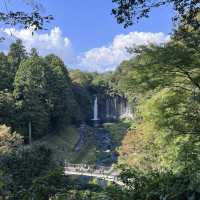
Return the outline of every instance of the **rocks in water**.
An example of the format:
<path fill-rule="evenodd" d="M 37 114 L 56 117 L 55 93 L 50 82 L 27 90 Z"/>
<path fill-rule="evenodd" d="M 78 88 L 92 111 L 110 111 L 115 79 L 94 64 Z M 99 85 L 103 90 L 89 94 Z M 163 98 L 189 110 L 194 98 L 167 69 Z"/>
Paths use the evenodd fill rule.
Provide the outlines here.
<path fill-rule="evenodd" d="M 93 137 L 89 139 L 93 141 L 95 143 L 97 151 L 99 152 L 97 157 L 96 164 L 99 165 L 110 166 L 117 161 L 117 154 L 115 150 L 116 146 L 112 140 L 110 135 L 108 131 L 101 127 L 93 128 L 94 132 L 89 136 L 87 132 L 88 131 L 88 127 L 84 124 L 81 124 L 79 130 L 79 138 L 75 146 L 74 145 L 74 150 L 78 152 L 79 151 L 84 151 L 85 145 L 87 142 L 88 137 Z"/>
<path fill-rule="evenodd" d="M 85 137 L 86 125 L 85 124 L 81 124 L 79 130 L 79 139 L 74 148 L 76 152 L 77 151 L 80 151 L 82 147 L 84 144 Z"/>
<path fill-rule="evenodd" d="M 102 165 L 109 166 L 116 162 L 117 158 L 117 152 L 116 154 L 115 149 L 116 145 L 113 142 L 111 138 L 109 133 L 103 128 L 97 128 L 95 132 L 95 137 L 98 149 L 100 150 L 100 156 L 96 162 L 97 165 Z"/>

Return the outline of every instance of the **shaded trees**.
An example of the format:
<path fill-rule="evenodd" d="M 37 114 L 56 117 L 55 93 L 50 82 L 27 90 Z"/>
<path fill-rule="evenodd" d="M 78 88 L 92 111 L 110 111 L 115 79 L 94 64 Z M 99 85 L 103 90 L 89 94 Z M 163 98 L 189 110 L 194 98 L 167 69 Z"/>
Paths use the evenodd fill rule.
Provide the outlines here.
<path fill-rule="evenodd" d="M 62 60 L 58 57 L 54 55 L 49 55 L 45 57 L 46 62 L 47 60 L 48 71 L 45 75 L 47 82 L 46 88 L 48 95 L 48 101 L 47 103 L 50 109 L 51 120 L 51 124 L 55 127 L 57 128 L 61 127 L 65 124 L 69 124 L 71 122 L 76 122 L 80 120 L 81 120 L 80 115 L 79 106 L 74 98 L 74 94 L 73 94 L 71 81 L 69 77 L 68 72 Z"/>
<path fill-rule="evenodd" d="M 90 117 L 91 109 L 91 96 L 90 89 L 92 78 L 91 74 L 87 73 L 84 73 L 79 70 L 70 70 L 69 73 L 70 78 L 72 82 L 73 92 L 74 92 L 74 96 L 76 100 L 79 105 L 80 109 L 80 115 L 83 120 L 88 120 L 88 117 Z"/>
<path fill-rule="evenodd" d="M 140 200 L 145 199 L 150 200 L 154 199 L 155 200 L 166 199 L 168 200 L 199 199 L 200 195 L 199 189 L 198 184 L 199 186 L 199 174 L 197 174 L 191 178 L 185 170 L 180 173 L 174 174 L 168 170 L 168 172 L 162 171 L 155 171 L 143 172 L 138 169 L 129 169 L 124 170 L 121 175 L 122 179 L 127 186 L 125 190 L 121 192 L 121 198 L 120 197 L 117 199 L 133 199 Z M 126 197 L 122 196 L 123 192 L 125 193 Z"/>
<path fill-rule="evenodd" d="M 1 79 L 0 86 L 0 90 L 11 90 L 13 81 L 13 71 L 11 66 L 9 62 L 8 61 L 7 57 L 4 53 L 0 53 L 0 81 Z"/>
<path fill-rule="evenodd" d="M 14 200 L 21 199 L 27 199 L 30 197 L 29 192 L 29 188 L 31 187 L 33 180 L 45 174 L 53 167 L 53 163 L 51 161 L 51 153 L 48 149 L 43 146 L 39 145 L 40 146 L 24 147 L 18 148 L 17 150 L 10 153 L 4 156 L 0 155 L 0 167 L 5 177 L 9 177 L 4 179 L 5 181 L 4 191 L 6 191 L 6 197 L 10 199 L 16 199 Z"/>
<path fill-rule="evenodd" d="M 15 101 L 13 96 L 12 93 L 4 91 L 0 91 L 0 123 L 2 124 L 6 124 L 10 126 L 14 127 L 14 126 L 16 122 L 16 112 Z"/>

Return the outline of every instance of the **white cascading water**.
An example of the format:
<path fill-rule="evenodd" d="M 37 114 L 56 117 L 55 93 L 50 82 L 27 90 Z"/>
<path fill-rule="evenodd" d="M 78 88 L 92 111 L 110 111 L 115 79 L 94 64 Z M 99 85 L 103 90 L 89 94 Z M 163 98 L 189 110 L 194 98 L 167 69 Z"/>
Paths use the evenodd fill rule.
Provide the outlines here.
<path fill-rule="evenodd" d="M 118 99 L 114 98 L 114 118 L 117 118 L 117 100 Z"/>
<path fill-rule="evenodd" d="M 110 100 L 106 99 L 106 118 L 109 118 L 110 117 L 109 110 L 109 101 Z"/>
<path fill-rule="evenodd" d="M 129 119 L 133 118 L 133 114 L 131 110 L 130 105 L 129 107 L 127 100 L 126 102 L 122 101 L 121 104 L 121 110 L 120 117 L 121 119 L 126 118 L 131 118 Z"/>
<path fill-rule="evenodd" d="M 98 100 L 96 95 L 94 102 L 94 111 L 93 120 L 96 120 L 97 122 L 98 118 Z"/>

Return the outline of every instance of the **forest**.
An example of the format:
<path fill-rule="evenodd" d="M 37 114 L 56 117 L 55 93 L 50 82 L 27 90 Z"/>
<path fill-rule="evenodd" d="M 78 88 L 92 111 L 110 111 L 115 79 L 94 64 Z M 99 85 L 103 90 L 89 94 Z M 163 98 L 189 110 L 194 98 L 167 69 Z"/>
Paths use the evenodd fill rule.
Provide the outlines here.
<path fill-rule="evenodd" d="M 102 73 L 88 72 L 72 69 L 64 63 L 61 58 L 53 54 L 42 57 L 34 47 L 28 52 L 20 39 L 11 44 L 7 53 L 0 52 L 0 199 L 5 200 L 116 200 L 196 200 L 200 199 L 200 53 L 200 31 L 189 23 L 188 19 L 182 23 L 173 31 L 169 42 L 159 45 L 152 44 L 126 49 L 133 57 L 129 60 L 123 61 L 114 71 Z M 121 172 L 118 179 L 125 185 L 121 186 L 111 182 L 101 185 L 97 179 L 84 179 L 65 176 L 63 172 L 63 158 L 73 162 L 73 158 L 86 163 L 92 163 L 103 156 L 96 149 L 98 143 L 91 135 L 99 129 L 91 125 L 93 100 L 95 94 L 112 97 L 119 96 L 127 99 L 134 117 L 130 119 L 119 119 L 111 123 L 101 124 L 111 134 L 113 149 L 109 156 L 116 155 L 115 165 Z M 78 157 L 73 148 L 60 147 L 56 140 L 63 141 L 63 134 L 68 145 L 74 140 L 75 132 L 81 124 L 84 124 L 87 136 L 86 146 L 83 151 L 88 150 L 87 155 L 82 151 Z M 57 155 L 61 148 L 68 158 Z M 118 11 L 113 10 L 114 14 L 120 19 L 121 15 Z M 49 138 L 53 140 L 48 144 Z M 124 23 L 123 19 L 119 23 Z"/>

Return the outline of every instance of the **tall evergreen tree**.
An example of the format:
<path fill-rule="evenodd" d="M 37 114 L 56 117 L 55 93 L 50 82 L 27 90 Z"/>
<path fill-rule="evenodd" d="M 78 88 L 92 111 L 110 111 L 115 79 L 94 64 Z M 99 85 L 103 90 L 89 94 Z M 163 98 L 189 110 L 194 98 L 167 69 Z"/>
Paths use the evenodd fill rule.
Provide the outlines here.
<path fill-rule="evenodd" d="M 10 47 L 8 54 L 8 62 L 10 63 L 12 70 L 13 75 L 13 79 L 14 81 L 14 77 L 16 72 L 19 67 L 20 63 L 26 58 L 27 58 L 27 53 L 25 47 L 23 45 L 21 40 L 19 39 L 17 39 L 16 42 L 11 44 Z"/>
<path fill-rule="evenodd" d="M 0 124 L 6 124 L 12 127 L 15 127 L 16 121 L 15 105 L 15 101 L 12 94 L 10 92 L 4 91 L 0 91 Z"/>
<path fill-rule="evenodd" d="M 21 131 L 25 134 L 25 138 L 27 138 L 28 124 L 31 123 L 34 138 L 37 138 L 47 132 L 49 119 L 49 111 L 46 102 L 46 82 L 45 75 L 47 68 L 46 64 L 42 58 L 35 56 L 29 58 L 22 62 L 16 74 L 14 85 L 14 96 L 16 100 L 16 107 L 18 115 L 18 124 Z"/>
<path fill-rule="evenodd" d="M 0 81 L 1 79 L 0 84 L 0 90 L 6 90 L 4 89 L 10 90 L 12 86 L 13 77 L 12 73 L 11 66 L 8 62 L 7 56 L 3 53 L 0 53 Z"/>
<path fill-rule="evenodd" d="M 71 82 L 69 77 L 68 72 L 64 64 L 60 58 L 54 55 L 49 55 L 45 58 L 46 60 L 49 68 L 47 76 L 47 89 L 49 97 L 48 106 L 50 107 L 51 113 L 51 123 L 54 127 L 60 127 L 64 124 L 66 124 L 70 122 L 71 121 L 76 121 L 79 115 L 79 109 L 74 97 L 72 90 Z"/>

